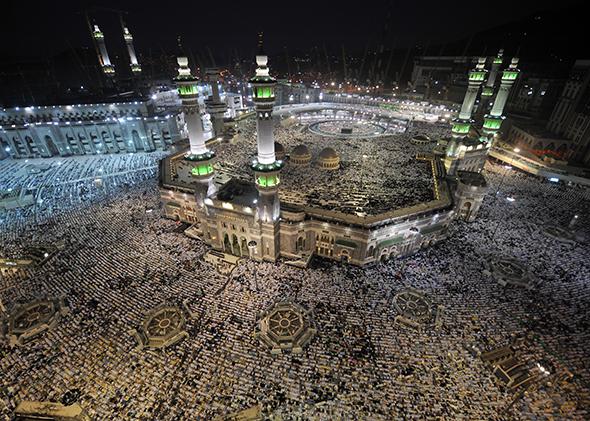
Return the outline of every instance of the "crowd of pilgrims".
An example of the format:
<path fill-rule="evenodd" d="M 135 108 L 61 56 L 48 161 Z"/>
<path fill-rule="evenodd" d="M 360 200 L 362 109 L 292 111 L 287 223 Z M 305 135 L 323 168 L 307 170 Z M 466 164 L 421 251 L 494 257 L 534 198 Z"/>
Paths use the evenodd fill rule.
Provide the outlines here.
<path fill-rule="evenodd" d="M 181 233 L 174 222 L 160 217 L 157 184 L 151 169 L 143 171 L 139 159 L 149 168 L 156 156 L 100 157 L 104 170 L 121 174 L 104 178 L 104 187 L 88 185 L 89 195 L 80 203 L 74 198 L 79 181 L 60 187 L 73 189 L 45 199 L 36 225 L 31 212 L 6 211 L 2 215 L 1 243 L 3 255 L 17 257 L 33 244 L 63 243 L 63 249 L 41 266 L 15 271 L 3 269 L 0 279 L 0 305 L 9 313 L 19 304 L 38 298 L 63 296 L 71 312 L 53 329 L 21 347 L 10 347 L 7 341 L 0 343 L 0 417 L 10 419 L 20 400 L 60 401 L 67 394 L 74 394 L 93 419 L 128 419 L 147 420 L 210 419 L 259 405 L 264 417 L 281 416 L 285 419 L 477 419 L 496 420 L 553 417 L 588 420 L 589 367 L 588 310 L 590 267 L 587 241 L 589 190 L 545 182 L 489 162 L 486 169 L 490 190 L 475 223 L 454 223 L 448 240 L 409 257 L 362 268 L 318 260 L 305 270 L 278 263 L 240 262 L 227 277 L 202 259 L 208 246 Z M 527 355 L 556 371 L 567 367 L 575 376 L 570 385 L 555 384 L 530 391 L 509 408 L 514 396 L 498 386 L 490 369 L 470 351 L 474 347 L 484 350 L 511 343 L 517 337 L 528 337 Z M 279 300 L 292 300 L 310 309 L 318 333 L 300 355 L 285 354 L 275 357 L 253 336 L 259 312 Z M 163 304 L 180 305 L 185 302 L 193 315 L 185 327 L 191 337 L 164 351 L 138 350 L 129 330 L 138 327 L 149 310 Z M 444 306 L 441 330 L 428 326 L 419 332 L 395 325 L 394 296 L 408 287 L 419 289 L 436 306 Z M 491 255 L 513 256 L 535 275 L 535 290 L 503 287 L 485 274 L 485 260 Z M 574 227 L 581 239 L 573 246 L 545 236 L 541 229 L 548 224 L 567 226 L 574 213 L 581 215 Z M 48 177 L 66 177 L 63 168 L 77 165 L 66 161 L 47 170 Z M 70 174 L 70 180 L 83 180 L 82 175 Z"/>
<path fill-rule="evenodd" d="M 134 153 L 118 155 L 92 155 L 59 159 L 48 159 L 6 160 L 0 161 L 0 190 L 7 191 L 20 189 L 24 194 L 32 194 L 35 198 L 34 205 L 11 210 L 4 215 L 0 212 L 0 224 L 5 229 L 29 223 L 31 217 L 36 223 L 52 217 L 57 213 L 104 199 L 115 193 L 122 187 L 129 187 L 148 178 L 156 177 L 158 170 L 158 161 L 165 156 L 166 152 L 155 152 L 153 153 Z"/>
<path fill-rule="evenodd" d="M 299 144 L 307 145 L 312 157 L 310 165 L 298 166 L 288 163 L 281 171 L 281 200 L 298 205 L 309 205 L 351 214 L 363 213 L 371 215 L 414 205 L 434 199 L 433 177 L 430 162 L 416 159 L 416 153 L 429 153 L 435 144 L 414 145 L 410 141 L 416 134 L 424 134 L 434 139 L 450 135 L 448 125 L 415 121 L 402 133 L 370 138 L 348 138 L 326 137 L 310 132 L 307 125 L 291 124 L 288 116 L 282 123 L 275 126 L 275 141 L 281 144 L 288 155 Z M 254 119 L 246 119 L 240 123 L 238 142 L 218 145 L 214 147 L 217 154 L 217 168 L 236 177 L 251 181 L 253 176 L 248 164 L 256 157 L 256 123 Z M 333 148 L 340 157 L 340 169 L 333 171 L 319 168 L 317 161 L 321 150 L 327 147 Z"/>

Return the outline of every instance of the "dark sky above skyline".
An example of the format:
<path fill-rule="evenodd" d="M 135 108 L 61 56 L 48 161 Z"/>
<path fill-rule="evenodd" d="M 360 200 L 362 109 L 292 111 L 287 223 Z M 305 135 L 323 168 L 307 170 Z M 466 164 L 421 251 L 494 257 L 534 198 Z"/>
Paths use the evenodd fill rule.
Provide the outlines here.
<path fill-rule="evenodd" d="M 376 45 L 381 38 L 389 10 L 390 16 L 391 36 L 398 45 L 406 46 L 415 43 L 429 43 L 445 42 L 467 37 L 476 31 L 515 20 L 538 11 L 563 8 L 578 2 L 566 0 L 559 2 L 542 0 L 497 2 L 491 1 L 380 1 L 358 2 L 350 6 L 343 2 L 227 2 L 183 1 L 179 2 L 149 1 L 94 1 L 18 2 L 10 0 L 4 14 L 2 51 L 11 56 L 43 57 L 63 51 L 71 47 L 92 46 L 83 11 L 88 9 L 105 34 L 108 45 L 122 43 L 117 14 L 104 9 L 120 9 L 126 11 L 125 19 L 136 40 L 136 47 L 140 52 L 148 49 L 173 51 L 177 35 L 182 35 L 185 45 L 201 51 L 208 47 L 225 55 L 232 49 L 243 56 L 255 51 L 257 31 L 264 31 L 266 47 L 269 53 L 280 52 L 285 45 L 291 50 L 304 50 L 325 44 L 332 49 L 343 44 L 352 51 L 362 50 L 368 42 Z"/>

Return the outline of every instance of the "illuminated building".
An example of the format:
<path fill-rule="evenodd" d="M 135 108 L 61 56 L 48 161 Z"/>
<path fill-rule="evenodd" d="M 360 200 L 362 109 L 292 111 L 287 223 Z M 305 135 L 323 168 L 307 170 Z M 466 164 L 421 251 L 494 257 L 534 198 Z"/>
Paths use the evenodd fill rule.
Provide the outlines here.
<path fill-rule="evenodd" d="M 0 110 L 0 144 L 4 151 L 14 158 L 27 158 L 129 152 L 166 150 L 181 137 L 178 127 L 177 117 L 173 115 L 157 112 L 152 100 L 127 102 L 19 107 Z"/>
<path fill-rule="evenodd" d="M 160 193 L 164 213 L 167 217 L 193 224 L 189 231 L 217 250 L 257 260 L 275 261 L 279 256 L 304 261 L 312 255 L 363 265 L 394 257 L 407 255 L 446 238 L 448 225 L 454 216 L 453 200 L 442 164 L 432 153 L 413 153 L 415 146 L 409 143 L 410 150 L 404 152 L 405 160 L 412 160 L 424 173 L 425 193 L 432 199 L 422 202 L 414 202 L 370 214 L 337 210 L 314 203 L 297 203 L 279 198 L 284 184 L 281 174 L 285 170 L 284 163 L 276 159 L 273 131 L 273 114 L 275 79 L 270 76 L 266 56 L 260 52 L 256 57 L 257 67 L 255 76 L 250 80 L 254 95 L 256 126 L 256 158 L 248 163 L 254 174 L 254 182 L 238 177 L 219 174 L 213 178 L 218 190 L 204 198 L 202 208 L 196 198 L 195 177 L 186 170 L 184 151 L 162 160 L 160 178 Z M 324 174 L 337 174 L 340 157 L 336 151 L 325 150 L 312 164 L 309 149 L 298 147 L 293 151 L 290 171 L 317 172 Z M 280 117 L 292 112 L 310 112 L 305 106 L 280 106 Z M 311 187 L 297 183 L 297 179 L 289 179 L 290 188 L 285 194 L 297 193 Z M 218 147 L 223 147 L 214 137 L 206 143 Z M 385 116 L 375 115 L 376 119 L 384 120 Z M 375 106 L 376 113 L 386 112 Z"/>

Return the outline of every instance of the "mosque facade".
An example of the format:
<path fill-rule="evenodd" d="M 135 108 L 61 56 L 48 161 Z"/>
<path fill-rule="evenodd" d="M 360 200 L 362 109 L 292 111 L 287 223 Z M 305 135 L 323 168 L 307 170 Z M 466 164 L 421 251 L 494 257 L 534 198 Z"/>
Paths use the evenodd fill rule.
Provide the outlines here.
<path fill-rule="evenodd" d="M 230 178 L 217 185 L 214 181 L 213 153 L 207 148 L 213 140 L 205 141 L 202 131 L 189 139 L 192 151 L 178 153 L 162 160 L 160 164 L 160 189 L 163 212 L 166 217 L 191 224 L 190 232 L 216 250 L 261 261 L 275 261 L 280 257 L 303 265 L 313 255 L 362 266 L 386 259 L 408 255 L 446 239 L 449 225 L 457 217 L 471 222 L 476 216 L 487 189 L 485 178 L 481 173 L 492 139 L 469 138 L 471 115 L 477 94 L 485 78 L 482 61 L 478 65 L 459 117 L 453 123 L 453 140 L 442 150 L 419 154 L 416 159 L 429 163 L 432 172 L 433 200 L 373 215 L 344 213 L 337 210 L 279 201 L 281 171 L 287 163 L 281 159 L 284 153 L 282 146 L 275 152 L 272 117 L 276 82 L 269 74 L 266 55 L 260 51 L 256 57 L 257 67 L 255 76 L 251 80 L 256 119 L 257 155 L 250 164 L 254 181 Z M 341 162 L 338 155 L 332 148 L 325 148 L 314 160 L 325 171 L 337 171 Z M 305 144 L 293 148 L 288 165 L 308 166 L 313 157 Z M 190 165 L 196 182 L 181 182 L 175 171 L 183 165 Z M 502 119 L 496 108 L 494 115 L 486 116 L 485 125 Z M 491 137 L 500 125 L 493 124 L 485 134 Z M 179 87 L 184 105 L 189 100 Z"/>

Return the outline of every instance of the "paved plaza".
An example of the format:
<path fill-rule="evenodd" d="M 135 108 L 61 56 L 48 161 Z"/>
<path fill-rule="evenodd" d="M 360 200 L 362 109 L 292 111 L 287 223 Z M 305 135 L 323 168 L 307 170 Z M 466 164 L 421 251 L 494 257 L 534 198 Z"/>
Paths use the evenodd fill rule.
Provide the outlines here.
<path fill-rule="evenodd" d="M 488 162 L 485 173 L 491 187 L 475 222 L 454 224 L 448 240 L 405 259 L 395 260 L 364 269 L 315 259 L 309 269 L 242 260 L 224 275 L 203 258 L 209 249 L 198 240 L 185 236 L 174 222 L 160 217 L 155 165 L 157 154 L 120 157 L 96 156 L 110 175 L 95 183 L 98 174 L 80 176 L 72 166 L 71 183 L 39 185 L 27 178 L 30 188 L 52 189 L 37 206 L 1 212 L 2 257 L 16 258 L 38 244 L 63 244 L 44 264 L 0 271 L 0 307 L 10 314 L 32 301 L 62 299 L 68 311 L 37 337 L 18 346 L 0 342 L 0 419 L 9 420 L 21 400 L 59 401 L 73 395 L 94 420 L 145 420 L 216 419 L 245 409 L 266 419 L 300 420 L 458 420 L 589 419 L 590 361 L 588 314 L 590 296 L 589 191 L 545 182 Z M 533 369 L 537 363 L 548 372 L 523 395 L 504 388 L 477 353 L 511 345 Z M 301 352 L 275 352 L 255 334 L 264 315 L 278 336 L 295 336 L 301 322 L 313 322 L 314 333 L 301 342 Z M 509 283 L 504 287 L 490 277 L 487 262 L 490 256 L 508 256 L 518 262 L 518 269 L 534 275 L 534 290 Z M 180 331 L 187 333 L 163 347 L 140 346 L 131 330 L 143 331 L 149 341 Z M 566 228 L 574 214 L 581 215 L 572 229 L 575 241 L 562 241 L 544 233 L 547 225 Z M 394 322 L 399 315 L 426 321 L 420 329 L 411 329 Z M 299 314 L 274 317 L 277 303 L 294 303 Z M 13 161 L 11 174 L 2 171 L 2 181 L 18 185 L 19 164 Z M 57 177 L 74 159 L 47 169 L 46 177 Z M 85 200 L 74 199 L 83 190 Z M 565 381 L 565 371 L 574 375 Z"/>

